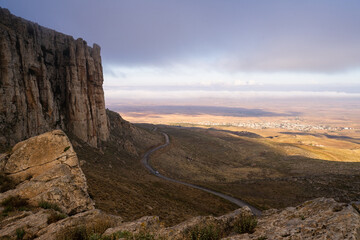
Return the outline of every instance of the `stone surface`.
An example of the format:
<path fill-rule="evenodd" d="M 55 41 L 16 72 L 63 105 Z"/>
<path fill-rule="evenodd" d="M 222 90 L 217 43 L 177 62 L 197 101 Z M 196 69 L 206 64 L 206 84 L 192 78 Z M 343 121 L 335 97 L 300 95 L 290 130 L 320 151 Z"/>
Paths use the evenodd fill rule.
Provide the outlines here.
<path fill-rule="evenodd" d="M 227 238 L 228 240 L 253 239 L 258 239 L 263 237 L 269 240 L 274 239 L 294 240 L 311 239 L 342 239 L 353 240 L 360 239 L 360 215 L 351 205 L 338 203 L 332 199 L 322 198 L 318 198 L 304 203 L 296 207 L 292 207 L 281 210 L 272 210 L 266 211 L 258 221 L 258 225 L 255 232 L 256 233 L 239 235 Z"/>
<path fill-rule="evenodd" d="M 36 213 L 28 212 L 24 212 L 16 216 L 11 219 L 7 219 L 8 224 L 1 224 L 3 225 L 1 229 L 0 230 L 0 239 L 1 237 L 10 236 L 16 236 L 16 230 L 19 229 L 23 229 L 29 238 L 28 239 L 30 239 L 37 234 L 37 232 L 47 226 L 48 226 L 47 222 L 49 215 L 50 217 L 49 211 L 42 210 Z M 27 237 L 25 235 L 25 239 L 27 239 Z"/>
<path fill-rule="evenodd" d="M 155 216 L 145 216 L 133 222 L 127 222 L 120 224 L 115 227 L 107 229 L 104 234 L 104 236 L 109 236 L 117 232 L 122 231 L 127 231 L 133 233 L 138 233 L 141 231 L 148 232 L 152 232 L 152 233 L 156 232 L 160 230 L 162 226 L 160 223 L 159 217 Z"/>
<path fill-rule="evenodd" d="M 114 226 L 122 224 L 122 218 L 118 216 L 111 215 L 104 213 L 99 210 L 95 209 L 93 210 L 87 211 L 64 219 L 55 223 L 49 225 L 37 233 L 38 238 L 35 239 L 40 240 L 48 240 L 55 239 L 58 234 L 67 229 L 81 225 L 86 226 L 86 225 L 95 224 L 98 222 L 108 222 Z"/>
<path fill-rule="evenodd" d="M 186 239 L 187 234 L 187 230 L 196 226 L 202 226 L 210 224 L 215 224 L 219 226 L 233 226 L 234 222 L 241 216 L 246 215 L 252 215 L 251 211 L 248 207 L 244 207 L 234 211 L 230 213 L 219 217 L 207 216 L 203 216 L 195 217 L 179 224 L 175 226 L 166 228 L 164 226 L 160 221 L 158 217 L 154 216 L 146 216 L 132 222 L 126 222 L 119 225 L 115 227 L 107 229 L 103 235 L 106 236 L 110 236 L 115 233 L 121 231 L 126 231 L 135 234 L 143 232 L 149 233 L 155 236 L 160 239 L 168 239 L 177 240 Z"/>
<path fill-rule="evenodd" d="M 0 145 L 8 144 L 13 145 L 17 142 L 53 129 L 62 129 L 73 134 L 93 146 L 98 146 L 102 141 L 106 141 L 109 137 L 108 119 L 106 115 L 103 88 L 103 77 L 100 53 L 100 47 L 95 44 L 91 49 L 83 39 L 75 40 L 70 36 L 46 28 L 12 15 L 8 10 L 0 8 L 0 138 Z"/>
<path fill-rule="evenodd" d="M 94 203 L 90 198 L 87 191 L 87 185 L 85 176 L 80 168 L 78 159 L 69 140 L 63 131 L 59 130 L 51 131 L 16 144 L 10 152 L 0 160 L 1 170 L 16 182 L 19 183 L 15 189 L 0 194 L 0 201 L 9 196 L 18 195 L 29 200 L 32 205 L 37 205 L 39 201 L 47 201 L 58 204 L 65 213 L 72 214 L 88 210 L 94 209 Z"/>
<path fill-rule="evenodd" d="M 272 209 L 264 212 L 262 216 L 258 218 L 258 223 L 254 233 L 250 234 L 240 234 L 230 233 L 230 236 L 222 239 L 231 240 L 248 240 L 265 239 L 269 240 L 282 239 L 286 240 L 319 239 L 344 239 L 353 240 L 360 239 L 360 215 L 351 205 L 339 203 L 332 199 L 320 198 L 305 202 L 305 203 L 296 207 L 292 207 L 281 210 Z M 133 222 L 123 223 L 116 227 L 109 229 L 103 234 L 107 236 L 120 231 L 128 231 L 133 233 L 144 232 L 148 232 L 163 239 L 186 239 L 186 230 L 198 226 L 202 226 L 215 223 L 219 226 L 226 226 L 231 227 L 234 221 L 241 215 L 252 215 L 251 211 L 246 207 L 234 211 L 221 217 L 214 217 L 210 216 L 204 217 L 196 217 L 172 227 L 164 228 L 156 217 L 145 217 Z"/>
<path fill-rule="evenodd" d="M 202 226 L 210 224 L 215 224 L 224 227 L 225 225 L 229 226 L 233 226 L 234 222 L 242 215 L 253 215 L 251 211 L 248 207 L 243 207 L 227 214 L 219 217 L 208 216 L 204 217 L 202 216 L 196 217 L 184 222 L 172 227 L 167 228 L 162 230 L 159 235 L 168 239 L 180 240 L 185 238 L 187 230 L 196 226 Z"/>

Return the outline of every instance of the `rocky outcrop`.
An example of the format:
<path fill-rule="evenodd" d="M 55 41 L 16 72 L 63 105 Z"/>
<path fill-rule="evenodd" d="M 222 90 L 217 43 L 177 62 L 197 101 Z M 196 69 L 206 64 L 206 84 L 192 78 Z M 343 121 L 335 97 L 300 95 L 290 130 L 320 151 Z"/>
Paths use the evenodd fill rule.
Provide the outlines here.
<path fill-rule="evenodd" d="M 8 10 L 0 8 L 0 138 L 0 145 L 8 144 L 13 145 L 17 142 L 53 129 L 61 129 L 71 133 L 92 146 L 99 146 L 100 141 L 106 141 L 109 137 L 108 121 L 105 110 L 104 95 L 102 86 L 103 82 L 103 77 L 100 53 L 100 47 L 95 44 L 91 49 L 83 39 L 74 40 L 71 36 L 62 34 L 17 17 L 11 14 Z"/>
<path fill-rule="evenodd" d="M 27 199 L 29 205 L 21 206 L 27 211 L 22 211 L 16 210 L 7 217 L 0 219 L 0 239 L 9 237 L 14 240 L 20 228 L 26 234 L 24 239 L 32 239 L 38 237 L 41 239 L 55 239 L 58 233 L 68 228 L 75 227 L 88 222 L 95 223 L 99 221 L 111 223 L 108 227 L 119 224 L 123 221 L 121 217 L 109 215 L 94 208 L 94 203 L 87 191 L 87 184 L 86 179 L 80 167 L 78 159 L 68 138 L 62 130 L 55 130 L 28 139 L 15 145 L 11 150 L 0 156 L 0 171 L 15 182 L 16 187 L 3 193 L 0 193 L 0 211 L 2 211 L 2 216 L 7 216 L 6 207 L 2 207 L 3 201 L 11 197 L 18 196 L 23 199 Z M 45 207 L 40 203 L 46 203 Z"/>
<path fill-rule="evenodd" d="M 219 232 L 229 236 L 221 239 L 232 240 L 251 240 L 266 239 L 270 240 L 281 239 L 342 239 L 353 240 L 360 239 L 360 214 L 352 205 L 335 202 L 333 199 L 319 198 L 304 203 L 296 207 L 291 207 L 281 210 L 272 209 L 265 212 L 262 216 L 257 219 L 257 224 L 253 233 L 246 233 L 238 234 L 232 230 L 236 224 L 238 219 L 244 216 L 249 216 L 252 214 L 249 208 L 245 207 L 220 217 L 196 217 L 172 227 L 166 228 L 162 226 L 157 217 L 144 217 L 136 221 L 129 223 L 123 223 L 116 227 L 107 229 L 104 235 L 109 236 L 120 231 L 128 231 L 135 234 L 141 232 L 147 232 L 161 239 L 192 239 L 189 235 L 189 230 L 199 227 L 207 230 L 202 232 L 204 236 L 213 230 L 217 228 Z M 198 237 L 202 234 L 198 231 Z"/>
<path fill-rule="evenodd" d="M 10 196 L 20 196 L 29 200 L 29 203 L 35 206 L 42 201 L 50 202 L 58 205 L 64 213 L 73 214 L 84 211 L 94 209 L 94 203 L 88 196 L 86 179 L 79 165 L 79 161 L 67 136 L 60 130 L 54 130 L 54 131 L 40 135 L 19 143 L 15 145 L 11 152 L 1 156 L 0 163 L 1 171 L 18 183 L 17 187 L 4 193 L 0 194 L 0 202 Z"/>
<path fill-rule="evenodd" d="M 247 234 L 239 235 L 227 238 L 229 240 L 271 239 L 282 239 L 286 240 L 295 239 L 342 239 L 353 240 L 360 239 L 360 215 L 353 206 L 336 202 L 332 199 L 322 198 L 318 198 L 304 203 L 296 207 L 291 207 L 281 210 L 269 210 L 264 213 L 262 217 L 258 220 L 258 224 L 256 230 L 253 234 Z"/>
<path fill-rule="evenodd" d="M 81 226 L 86 226 L 92 228 L 98 228 L 99 225 L 107 227 L 108 226 L 115 226 L 120 225 L 123 221 L 121 217 L 107 214 L 99 210 L 96 209 L 77 214 L 73 216 L 66 218 L 58 222 L 49 225 L 38 231 L 36 235 L 38 236 L 37 240 L 47 240 L 56 239 L 57 235 L 67 229 L 75 228 Z"/>

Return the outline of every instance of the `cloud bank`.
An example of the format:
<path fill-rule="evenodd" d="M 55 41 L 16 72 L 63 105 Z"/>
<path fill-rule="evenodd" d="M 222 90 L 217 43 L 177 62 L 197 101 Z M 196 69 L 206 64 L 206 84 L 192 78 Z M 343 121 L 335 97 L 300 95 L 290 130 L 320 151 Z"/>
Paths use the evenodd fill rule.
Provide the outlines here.
<path fill-rule="evenodd" d="M 267 1 L 248 1 L 234 0 L 224 1 L 204 0 L 194 1 L 190 0 L 176 1 L 156 0 L 152 1 L 142 0 L 114 1 L 80 0 L 75 1 L 14 0 L 0 2 L 3 7 L 7 7 L 16 14 L 72 35 L 81 36 L 90 41 L 99 43 L 102 47 L 104 62 L 129 66 L 158 66 L 185 63 L 194 59 L 204 59 L 223 71 L 311 71 L 330 72 L 359 68 L 360 64 L 360 2 L 355 0 L 342 1 L 338 0 L 298 1 L 277 0 Z"/>

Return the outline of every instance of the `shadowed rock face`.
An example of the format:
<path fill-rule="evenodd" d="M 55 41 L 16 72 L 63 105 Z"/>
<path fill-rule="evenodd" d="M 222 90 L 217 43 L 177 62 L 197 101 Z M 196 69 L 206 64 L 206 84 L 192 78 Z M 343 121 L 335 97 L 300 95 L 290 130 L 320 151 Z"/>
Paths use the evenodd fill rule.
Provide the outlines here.
<path fill-rule="evenodd" d="M 74 40 L 73 37 L 56 32 L 12 15 L 8 10 L 0 8 L 0 138 L 0 144 L 13 144 L 25 139 L 53 129 L 62 129 L 72 133 L 92 146 L 98 146 L 101 141 L 106 141 L 109 136 L 108 121 L 106 115 L 103 88 L 103 77 L 100 53 L 100 47 L 94 44 L 93 48 L 89 47 L 85 41 L 81 39 Z"/>

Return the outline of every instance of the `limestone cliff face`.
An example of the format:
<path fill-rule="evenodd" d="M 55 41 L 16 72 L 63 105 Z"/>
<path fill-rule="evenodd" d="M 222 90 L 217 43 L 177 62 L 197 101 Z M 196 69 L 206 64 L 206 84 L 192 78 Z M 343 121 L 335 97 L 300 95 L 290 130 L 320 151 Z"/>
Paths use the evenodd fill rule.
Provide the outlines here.
<path fill-rule="evenodd" d="M 0 8 L 0 138 L 0 144 L 13 144 L 22 140 L 53 129 L 62 129 L 71 133 L 93 146 L 98 146 L 101 141 L 107 141 L 109 134 L 108 121 L 106 115 L 103 88 L 103 77 L 100 53 L 100 47 L 95 44 L 91 49 L 83 39 L 75 40 L 71 37 L 43 27 L 10 14 L 8 10 Z"/>

